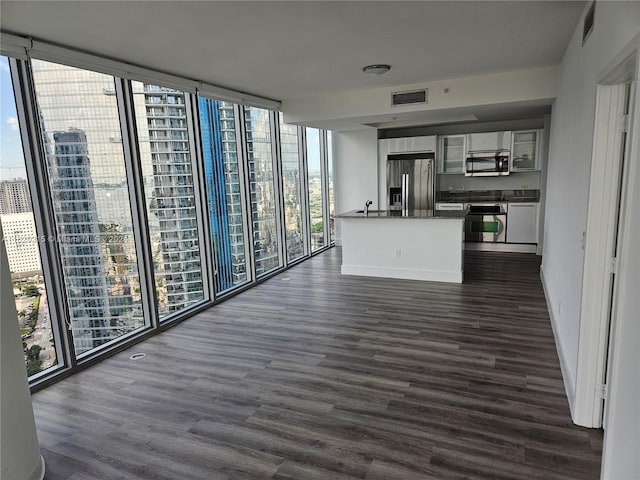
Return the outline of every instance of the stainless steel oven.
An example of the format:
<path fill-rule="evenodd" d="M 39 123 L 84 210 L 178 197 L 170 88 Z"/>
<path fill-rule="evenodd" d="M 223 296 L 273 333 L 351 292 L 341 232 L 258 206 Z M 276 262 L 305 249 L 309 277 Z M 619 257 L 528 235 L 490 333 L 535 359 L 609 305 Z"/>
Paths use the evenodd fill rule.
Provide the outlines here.
<path fill-rule="evenodd" d="M 506 203 L 472 203 L 465 206 L 470 209 L 465 221 L 465 242 L 481 242 L 502 243 L 506 243 L 506 232 L 508 207 Z"/>

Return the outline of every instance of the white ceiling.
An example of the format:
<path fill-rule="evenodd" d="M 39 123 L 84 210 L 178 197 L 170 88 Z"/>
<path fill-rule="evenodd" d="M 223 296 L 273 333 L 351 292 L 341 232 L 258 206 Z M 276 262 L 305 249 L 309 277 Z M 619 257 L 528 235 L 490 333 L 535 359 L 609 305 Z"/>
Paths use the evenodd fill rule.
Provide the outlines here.
<path fill-rule="evenodd" d="M 73 47 L 147 67 L 278 100 L 358 89 L 408 84 L 559 64 L 585 3 L 581 1 L 412 1 L 260 2 L 180 1 L 10 1 L 2 0 L 0 27 L 6 32 L 31 35 L 35 38 Z M 370 76 L 362 73 L 361 67 L 376 63 L 389 63 L 393 68 L 385 76 Z"/>

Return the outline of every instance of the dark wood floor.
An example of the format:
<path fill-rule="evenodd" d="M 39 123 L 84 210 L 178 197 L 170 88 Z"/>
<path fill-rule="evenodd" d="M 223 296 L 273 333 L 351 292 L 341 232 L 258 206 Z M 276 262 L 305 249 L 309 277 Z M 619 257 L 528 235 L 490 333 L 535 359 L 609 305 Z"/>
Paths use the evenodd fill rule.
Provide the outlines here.
<path fill-rule="evenodd" d="M 292 479 L 387 479 L 598 479 L 602 432 L 572 426 L 538 271 L 538 256 L 523 254 L 467 253 L 464 285 L 340 276 L 340 249 L 332 249 L 157 336 L 34 395 L 34 406 L 48 479 Z M 144 360 L 129 360 L 133 352 L 146 352 Z"/>

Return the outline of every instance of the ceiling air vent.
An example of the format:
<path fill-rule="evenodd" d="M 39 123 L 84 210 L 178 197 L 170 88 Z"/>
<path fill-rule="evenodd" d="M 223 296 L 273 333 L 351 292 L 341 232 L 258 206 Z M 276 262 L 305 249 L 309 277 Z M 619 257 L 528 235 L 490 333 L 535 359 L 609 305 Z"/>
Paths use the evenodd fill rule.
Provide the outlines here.
<path fill-rule="evenodd" d="M 592 32 L 594 27 L 595 7 L 595 0 L 591 5 L 585 17 L 583 26 L 582 45 L 584 45 L 588 37 Z"/>
<path fill-rule="evenodd" d="M 396 106 L 427 103 L 427 89 L 422 89 L 420 90 L 400 92 L 396 92 L 392 93 L 392 98 L 391 105 Z"/>

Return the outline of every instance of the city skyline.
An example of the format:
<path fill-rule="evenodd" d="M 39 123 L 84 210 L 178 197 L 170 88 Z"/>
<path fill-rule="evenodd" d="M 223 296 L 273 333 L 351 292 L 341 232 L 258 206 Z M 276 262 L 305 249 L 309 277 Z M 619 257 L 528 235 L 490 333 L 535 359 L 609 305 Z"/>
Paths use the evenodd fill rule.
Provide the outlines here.
<path fill-rule="evenodd" d="M 21 140 L 12 83 L 10 73 L 8 58 L 3 56 L 0 59 L 0 180 L 9 180 L 23 178 L 27 177 Z"/>
<path fill-rule="evenodd" d="M 193 304 L 208 300 L 209 295 L 204 274 L 202 237 L 204 225 L 210 225 L 213 245 L 214 289 L 216 295 L 256 279 L 308 253 L 307 229 L 311 229 L 311 251 L 324 245 L 322 158 L 324 136 L 316 128 L 307 137 L 306 153 L 300 142 L 302 128 L 285 124 L 269 110 L 202 98 L 168 87 L 131 81 L 133 117 L 123 117 L 115 76 L 46 61 L 33 59 L 29 64 L 39 130 L 33 132 L 44 155 L 37 179 L 28 177 L 21 146 L 14 101 L 5 101 L 14 88 L 9 77 L 7 58 L 2 57 L 3 145 L 13 138 L 17 160 L 1 164 L 0 188 L 10 200 L 1 202 L 3 211 L 28 209 L 32 219 L 16 219 L 12 255 L 20 258 L 22 271 L 27 269 L 26 257 L 37 257 L 46 241 L 53 249 L 42 250 L 44 264 L 12 276 L 20 325 L 29 376 L 56 365 L 57 354 L 47 304 L 47 291 L 60 281 L 66 310 L 50 312 L 56 320 L 69 322 L 77 358 L 106 343 L 150 325 L 149 308 L 163 322 Z M 47 182 L 45 210 L 51 212 L 51 223 L 34 221 L 28 188 L 35 181 Z M 209 207 L 200 218 L 198 181 L 204 181 Z M 29 253 L 16 239 L 28 230 L 35 240 Z M 62 266 L 60 277 L 50 275 L 49 254 Z M 202 170 L 194 164 L 197 140 L 203 148 Z M 193 102 L 199 102 L 199 123 L 191 115 Z M 141 279 L 141 271 L 148 269 L 153 276 L 151 283 Z M 149 241 L 149 257 L 143 254 L 145 234 Z M 311 212 L 312 224 L 303 219 L 307 206 Z M 130 189 L 137 181 L 140 188 L 134 197 Z M 132 151 L 137 166 L 127 166 Z M 154 295 L 144 294 L 143 287 L 155 289 Z M 280 122 L 279 138 L 272 137 L 278 130 L 274 122 Z M 203 172 L 203 179 L 194 179 L 197 170 Z M 302 154 L 307 154 L 308 169 L 302 161 Z M 137 132 L 123 134 L 131 126 Z M 38 358 L 36 345 L 43 350 Z"/>

